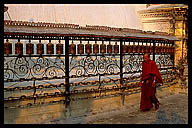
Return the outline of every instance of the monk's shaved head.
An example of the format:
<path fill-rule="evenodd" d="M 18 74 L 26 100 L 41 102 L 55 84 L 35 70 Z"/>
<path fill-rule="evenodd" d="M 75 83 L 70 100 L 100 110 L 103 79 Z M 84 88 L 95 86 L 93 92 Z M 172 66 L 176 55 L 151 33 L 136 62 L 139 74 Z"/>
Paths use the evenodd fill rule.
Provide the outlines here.
<path fill-rule="evenodd" d="M 149 53 L 145 53 L 143 56 L 144 61 L 147 62 L 150 60 L 150 54 Z"/>
<path fill-rule="evenodd" d="M 150 58 L 150 54 L 149 53 L 145 53 L 144 56 L 146 56 Z"/>

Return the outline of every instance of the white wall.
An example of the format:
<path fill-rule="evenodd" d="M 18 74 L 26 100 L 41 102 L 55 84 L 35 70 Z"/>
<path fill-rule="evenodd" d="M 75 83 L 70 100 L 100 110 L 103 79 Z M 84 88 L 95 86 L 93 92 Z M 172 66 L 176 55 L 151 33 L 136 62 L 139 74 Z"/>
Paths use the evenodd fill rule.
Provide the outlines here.
<path fill-rule="evenodd" d="M 142 26 L 139 17 L 137 14 L 138 10 L 146 8 L 146 4 L 91 4 L 6 4 L 4 5 L 8 6 L 8 11 L 12 20 L 30 21 L 41 22 L 46 22 L 65 23 L 69 23 L 78 24 L 82 26 L 87 25 L 85 24 L 92 25 L 104 25 L 112 27 L 124 27 L 142 29 Z M 10 19 L 9 18 L 6 11 L 4 14 L 4 19 L 6 20 Z"/>

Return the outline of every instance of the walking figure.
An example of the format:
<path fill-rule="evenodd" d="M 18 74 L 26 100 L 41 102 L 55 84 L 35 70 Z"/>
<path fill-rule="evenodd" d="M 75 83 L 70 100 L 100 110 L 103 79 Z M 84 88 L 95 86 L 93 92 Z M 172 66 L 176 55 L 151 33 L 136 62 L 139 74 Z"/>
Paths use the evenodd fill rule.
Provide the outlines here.
<path fill-rule="evenodd" d="M 150 60 L 150 55 L 147 53 L 145 53 L 143 57 L 144 61 L 142 63 L 142 74 L 140 78 L 140 82 L 139 85 L 141 88 L 141 93 L 140 110 L 143 111 L 148 111 L 153 107 L 152 103 L 156 104 L 155 105 L 155 109 L 156 111 L 159 107 L 159 102 L 155 95 L 156 91 L 156 83 L 162 83 L 162 78 L 159 71 L 157 66 L 155 62 L 156 61 Z"/>

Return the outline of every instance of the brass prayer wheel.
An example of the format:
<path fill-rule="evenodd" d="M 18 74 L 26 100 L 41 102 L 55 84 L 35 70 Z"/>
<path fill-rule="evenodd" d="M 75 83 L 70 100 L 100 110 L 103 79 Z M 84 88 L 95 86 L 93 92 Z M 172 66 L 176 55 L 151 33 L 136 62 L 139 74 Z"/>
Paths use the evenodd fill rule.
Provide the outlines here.
<path fill-rule="evenodd" d="M 159 43 L 155 48 L 155 53 L 160 53 L 160 50 L 161 46 L 160 48 Z"/>
<path fill-rule="evenodd" d="M 88 44 L 85 45 L 86 50 L 85 48 L 87 54 L 88 54 L 92 53 L 91 44 L 90 45 L 88 40 Z"/>
<path fill-rule="evenodd" d="M 166 45 L 165 48 L 165 53 L 168 53 L 169 52 L 168 45 Z"/>
<path fill-rule="evenodd" d="M 164 49 L 163 50 L 163 45 L 161 43 L 160 49 L 160 53 L 163 53 Z"/>
<path fill-rule="evenodd" d="M 99 46 L 95 40 L 95 44 L 93 46 L 93 53 L 97 54 L 99 51 Z"/>
<path fill-rule="evenodd" d="M 130 45 L 129 43 L 128 48 L 128 53 L 132 53 L 133 51 L 133 45 Z"/>
<path fill-rule="evenodd" d="M 51 44 L 51 40 L 49 40 L 49 43 L 47 45 L 47 54 L 53 54 L 54 50 L 54 47 L 52 43 Z"/>
<path fill-rule="evenodd" d="M 127 53 L 127 45 L 125 45 L 125 42 L 122 46 L 122 51 L 123 53 Z"/>
<path fill-rule="evenodd" d="M 140 46 L 142 47 L 141 52 L 141 53 L 145 53 L 145 51 L 146 47 L 144 45 Z"/>
<path fill-rule="evenodd" d="M 147 44 L 145 47 L 146 47 L 146 52 L 145 50 L 146 53 L 150 53 L 150 48 Z"/>
<path fill-rule="evenodd" d="M 119 44 L 118 46 L 116 41 L 114 47 L 114 53 L 119 53 Z"/>
<path fill-rule="evenodd" d="M 81 40 L 80 39 L 80 44 L 78 44 L 78 54 L 84 54 L 84 45 L 83 45 Z"/>
<path fill-rule="evenodd" d="M 41 40 L 39 40 L 39 43 L 37 45 L 37 54 L 44 54 L 44 46 L 41 42 Z"/>
<path fill-rule="evenodd" d="M 164 44 L 162 47 L 162 53 L 165 53 L 166 52 L 166 48 Z"/>
<path fill-rule="evenodd" d="M 149 47 L 150 51 L 150 53 L 153 53 L 153 46 L 150 45 Z"/>
<path fill-rule="evenodd" d="M 142 47 L 141 45 L 138 45 L 137 50 L 138 53 L 141 53 Z"/>
<path fill-rule="evenodd" d="M 12 44 L 8 42 L 8 38 L 4 44 L 4 54 L 12 54 Z"/>
<path fill-rule="evenodd" d="M 34 43 L 33 45 L 29 39 L 29 43 L 27 44 L 26 45 L 26 54 L 33 54 L 34 52 Z"/>
<path fill-rule="evenodd" d="M 72 43 L 69 45 L 69 54 L 72 54 L 75 55 L 76 54 L 76 45 L 73 43 L 73 40 L 72 40 Z M 84 53 L 84 46 L 80 40 L 80 44 L 78 46 L 78 52 L 79 54 L 83 54 Z M 80 53 L 79 53 L 79 49 L 83 49 L 83 51 L 82 50 L 80 50 Z M 81 48 L 83 46 L 83 48 Z M 81 44 L 81 45 L 80 44 Z M 80 46 L 79 46 L 80 45 Z M 80 48 L 79 47 L 80 47 Z"/>
<path fill-rule="evenodd" d="M 19 39 L 18 41 L 15 45 L 15 54 L 23 54 L 23 45 L 20 41 Z"/>
<path fill-rule="evenodd" d="M 134 43 L 132 47 L 133 47 L 133 53 L 136 53 L 137 51 L 137 47 Z"/>
<path fill-rule="evenodd" d="M 58 44 L 56 44 L 56 53 L 59 54 L 63 54 L 63 44 L 61 44 L 60 39 Z"/>
<path fill-rule="evenodd" d="M 102 44 L 100 46 L 100 52 L 102 53 L 106 53 L 106 44 L 105 46 L 104 41 L 102 41 Z"/>
<path fill-rule="evenodd" d="M 112 46 L 109 40 L 109 44 L 107 46 L 107 53 L 112 53 Z"/>

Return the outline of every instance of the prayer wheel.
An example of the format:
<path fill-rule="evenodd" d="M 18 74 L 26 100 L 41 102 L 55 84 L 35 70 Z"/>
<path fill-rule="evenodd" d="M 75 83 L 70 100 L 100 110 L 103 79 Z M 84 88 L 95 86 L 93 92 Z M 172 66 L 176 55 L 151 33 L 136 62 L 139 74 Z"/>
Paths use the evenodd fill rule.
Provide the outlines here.
<path fill-rule="evenodd" d="M 137 53 L 141 53 L 142 47 L 141 45 L 138 45 L 137 49 Z"/>
<path fill-rule="evenodd" d="M 146 48 L 143 44 L 142 47 L 141 52 L 144 53 L 145 53 L 145 50 Z"/>
<path fill-rule="evenodd" d="M 29 39 L 29 43 L 27 44 L 26 45 L 26 54 L 34 54 L 34 43 L 33 45 Z"/>
<path fill-rule="evenodd" d="M 160 45 L 159 47 L 159 43 L 155 48 L 155 53 L 160 53 L 161 47 Z"/>
<path fill-rule="evenodd" d="M 18 41 L 15 45 L 15 54 L 23 54 L 23 45 L 20 41 L 19 39 Z"/>
<path fill-rule="evenodd" d="M 112 53 L 112 46 L 109 40 L 109 44 L 107 46 L 107 53 Z"/>
<path fill-rule="evenodd" d="M 69 45 L 69 54 L 75 55 L 76 54 L 76 45 L 74 43 L 72 39 L 72 43 Z M 83 54 L 84 53 L 84 46 L 80 40 L 80 44 L 78 45 L 78 54 Z M 79 46 L 79 45 L 81 45 Z M 80 51 L 80 52 L 79 52 Z"/>
<path fill-rule="evenodd" d="M 104 41 L 102 41 L 102 44 L 100 46 L 100 52 L 102 53 L 106 53 L 106 44 L 105 46 Z"/>
<path fill-rule="evenodd" d="M 133 45 L 130 45 L 129 43 L 128 48 L 128 53 L 132 53 L 133 51 Z"/>
<path fill-rule="evenodd" d="M 136 53 L 137 51 L 137 47 L 134 43 L 132 47 L 133 47 L 133 53 Z"/>
<path fill-rule="evenodd" d="M 153 53 L 153 45 L 152 47 L 150 43 L 149 50 L 150 48 L 150 53 Z"/>
<path fill-rule="evenodd" d="M 58 44 L 56 44 L 56 53 L 59 54 L 63 54 L 63 44 L 61 44 L 60 39 Z"/>
<path fill-rule="evenodd" d="M 12 44 L 8 42 L 8 38 L 4 44 L 4 54 L 12 54 Z"/>
<path fill-rule="evenodd" d="M 161 53 L 164 53 L 165 51 L 165 47 L 164 43 L 161 47 Z"/>
<path fill-rule="evenodd" d="M 99 46 L 95 40 L 95 44 L 93 46 L 93 53 L 97 54 L 99 51 Z"/>
<path fill-rule="evenodd" d="M 78 54 L 84 54 L 84 45 L 83 45 L 81 40 L 80 39 L 80 44 L 78 44 Z"/>
<path fill-rule="evenodd" d="M 127 53 L 127 46 L 124 41 L 124 44 L 122 46 L 122 51 L 123 53 Z"/>
<path fill-rule="evenodd" d="M 49 43 L 47 45 L 47 54 L 53 54 L 54 50 L 54 47 L 52 43 L 51 44 L 51 40 L 49 40 Z"/>
<path fill-rule="evenodd" d="M 41 42 L 41 40 L 39 40 L 39 43 L 37 45 L 37 54 L 44 54 L 44 46 Z"/>
<path fill-rule="evenodd" d="M 146 53 L 150 53 L 150 48 L 147 44 L 145 47 L 146 47 L 146 52 L 145 50 Z"/>
<path fill-rule="evenodd" d="M 88 40 L 88 44 L 85 45 L 86 50 L 86 54 L 88 54 L 92 53 L 91 44 L 90 45 Z"/>
<path fill-rule="evenodd" d="M 165 48 L 165 53 L 169 53 L 168 45 L 166 45 Z"/>
<path fill-rule="evenodd" d="M 155 53 L 158 53 L 158 45 L 156 45 L 155 48 Z"/>
<path fill-rule="evenodd" d="M 114 47 L 114 53 L 119 53 L 119 44 L 118 46 L 116 41 Z"/>

